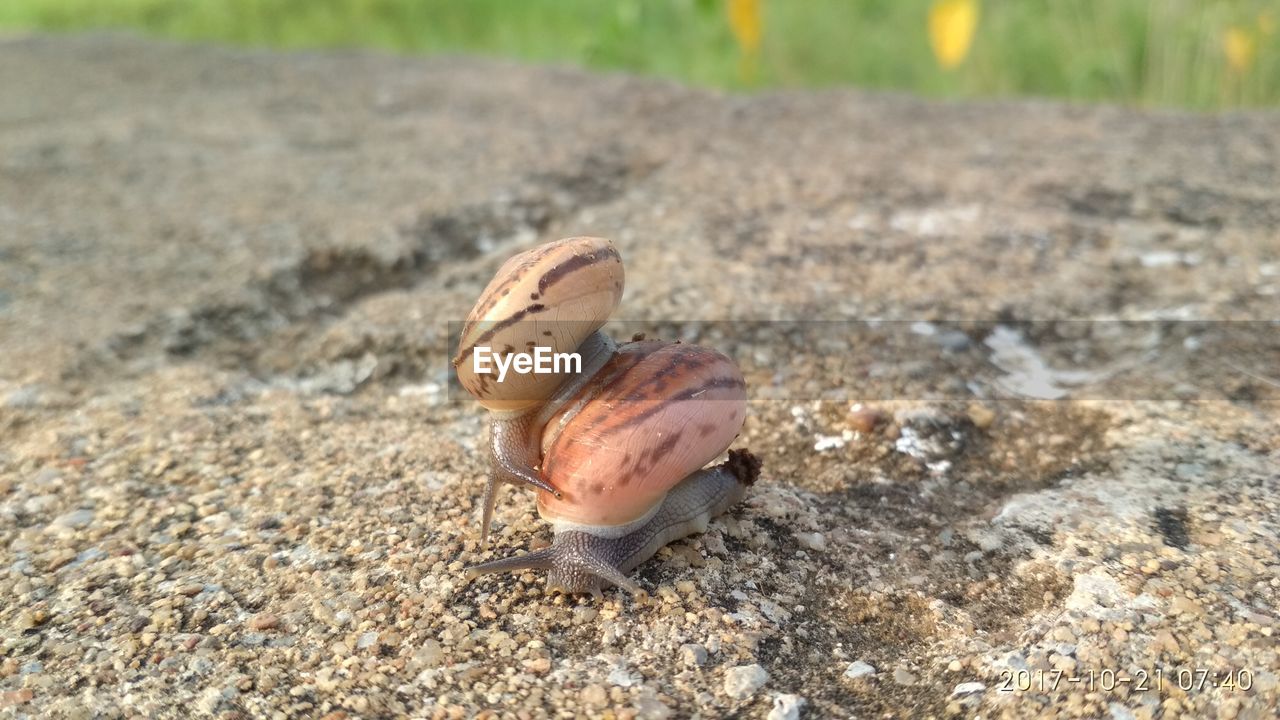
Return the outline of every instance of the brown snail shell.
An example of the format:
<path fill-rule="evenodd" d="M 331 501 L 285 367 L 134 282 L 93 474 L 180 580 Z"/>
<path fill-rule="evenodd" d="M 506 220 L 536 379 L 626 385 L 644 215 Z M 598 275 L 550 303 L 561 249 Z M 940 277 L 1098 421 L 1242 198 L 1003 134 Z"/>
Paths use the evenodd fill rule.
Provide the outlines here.
<path fill-rule="evenodd" d="M 509 374 L 499 383 L 496 367 L 485 373 L 477 370 L 474 354 L 482 347 L 502 356 L 544 348 L 551 353 L 574 352 L 609 320 L 622 298 L 625 279 L 620 255 L 609 240 L 595 237 L 575 237 L 548 243 L 514 256 L 502 265 L 463 324 L 455 365 L 460 383 L 489 410 L 508 413 L 525 411 L 541 406 L 567 378 L 569 373 L 529 374 Z"/>

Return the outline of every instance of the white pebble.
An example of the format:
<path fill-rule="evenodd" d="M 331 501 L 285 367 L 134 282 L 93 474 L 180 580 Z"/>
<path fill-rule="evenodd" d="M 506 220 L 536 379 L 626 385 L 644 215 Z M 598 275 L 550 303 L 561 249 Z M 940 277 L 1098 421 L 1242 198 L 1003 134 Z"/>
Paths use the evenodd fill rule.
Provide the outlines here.
<path fill-rule="evenodd" d="M 985 686 L 982 682 L 973 681 L 958 684 L 954 689 L 952 695 L 964 695 L 983 692 L 985 690 Z"/>
<path fill-rule="evenodd" d="M 797 720 L 800 716 L 800 711 L 807 702 L 803 697 L 793 694 L 782 694 L 775 696 L 773 706 L 767 716 L 767 720 Z"/>
<path fill-rule="evenodd" d="M 651 718 L 654 720 L 665 720 L 673 715 L 673 711 L 652 694 L 646 693 L 636 699 L 633 706 L 639 716 L 643 718 Z"/>
<path fill-rule="evenodd" d="M 815 434 L 815 441 L 814 450 L 820 452 L 833 449 L 838 449 L 843 447 L 854 438 L 854 433 L 850 430 L 845 430 L 839 435 L 829 435 Z"/>
<path fill-rule="evenodd" d="M 749 698 L 761 687 L 766 683 L 769 677 L 768 673 L 758 664 L 732 667 L 725 671 L 724 686 L 725 693 L 733 699 L 742 700 Z"/>
<path fill-rule="evenodd" d="M 850 679 L 856 679 L 868 676 L 872 676 L 876 673 L 876 669 L 871 665 L 863 661 L 859 660 L 849 664 L 844 673 L 844 677 Z"/>
<path fill-rule="evenodd" d="M 81 509 L 59 516 L 53 523 L 58 526 L 72 528 L 82 528 L 87 526 L 94 520 L 94 511 L 87 509 Z"/>
<path fill-rule="evenodd" d="M 824 534 L 815 532 L 811 533 L 798 532 L 794 535 L 801 545 L 811 550 L 821 552 L 826 550 L 826 543 Z"/>
<path fill-rule="evenodd" d="M 681 652 L 682 658 L 685 664 L 695 666 L 701 666 L 707 661 L 708 653 L 706 649 L 699 645 L 695 644 L 686 644 L 681 647 Z"/>
<path fill-rule="evenodd" d="M 616 668 L 609 673 L 607 680 L 613 685 L 626 688 L 636 684 L 639 681 L 624 668 Z"/>

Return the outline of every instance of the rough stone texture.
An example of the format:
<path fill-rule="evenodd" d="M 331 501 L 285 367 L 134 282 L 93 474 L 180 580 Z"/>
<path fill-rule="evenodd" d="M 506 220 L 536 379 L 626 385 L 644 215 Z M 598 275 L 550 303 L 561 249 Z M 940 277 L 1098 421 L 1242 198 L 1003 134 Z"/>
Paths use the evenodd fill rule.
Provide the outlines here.
<path fill-rule="evenodd" d="M 22 717 L 213 715 L 223 717 L 566 715 L 765 717 L 780 696 L 808 717 L 1274 717 L 1277 708 L 1278 538 L 1277 325 L 1176 320 L 1275 320 L 1280 285 L 1280 114 L 1188 115 L 1032 102 L 942 103 L 845 91 L 726 96 L 649 80 L 475 60 L 398 58 L 364 53 L 283 54 L 175 46 L 116 36 L 0 40 L 0 711 Z M 752 387 L 752 412 L 739 442 L 765 459 L 765 472 L 744 503 L 701 535 L 673 544 L 635 573 L 649 598 L 546 596 L 539 573 L 460 583 L 463 564 L 491 556 L 476 549 L 484 420 L 474 404 L 447 391 L 448 320 L 461 318 L 498 264 L 518 248 L 573 233 L 613 237 L 628 264 L 628 319 L 818 319 L 749 343 L 722 325 L 707 339 L 742 361 Z M 548 541 L 530 496 L 509 491 L 499 505 L 495 553 Z M 768 689 L 739 701 L 724 692 L 727 669 L 753 664 L 768 672 Z M 1251 671 L 1251 690 L 1212 687 L 1216 674 L 1179 689 L 1178 671 Z M 1031 375 L 1064 399 L 1020 400 Z M 876 667 L 875 674 L 847 674 L 856 660 Z"/>

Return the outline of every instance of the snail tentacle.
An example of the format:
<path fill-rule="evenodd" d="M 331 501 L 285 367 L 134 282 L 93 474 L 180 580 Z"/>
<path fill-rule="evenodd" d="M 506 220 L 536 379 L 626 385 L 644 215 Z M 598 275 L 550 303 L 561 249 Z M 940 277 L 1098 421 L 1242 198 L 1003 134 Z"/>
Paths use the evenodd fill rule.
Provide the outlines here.
<path fill-rule="evenodd" d="M 502 558 L 466 568 L 463 581 L 468 584 L 478 577 L 488 574 L 507 572 L 518 572 L 526 570 L 543 570 L 552 568 L 554 555 L 551 546 L 521 555 Z"/>

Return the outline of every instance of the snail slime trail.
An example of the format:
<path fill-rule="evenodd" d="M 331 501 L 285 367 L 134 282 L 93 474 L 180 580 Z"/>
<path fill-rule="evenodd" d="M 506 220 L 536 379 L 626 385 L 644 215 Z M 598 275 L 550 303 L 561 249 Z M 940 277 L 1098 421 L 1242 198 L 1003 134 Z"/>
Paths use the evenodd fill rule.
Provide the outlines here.
<path fill-rule="evenodd" d="M 583 367 L 581 354 L 574 352 L 556 352 L 551 348 L 543 346 L 534 347 L 532 352 L 496 353 L 488 346 L 476 346 L 472 354 L 473 368 L 477 374 L 487 374 L 493 372 L 495 365 L 497 370 L 497 382 L 504 382 L 509 370 L 514 370 L 518 375 L 581 373 Z"/>

